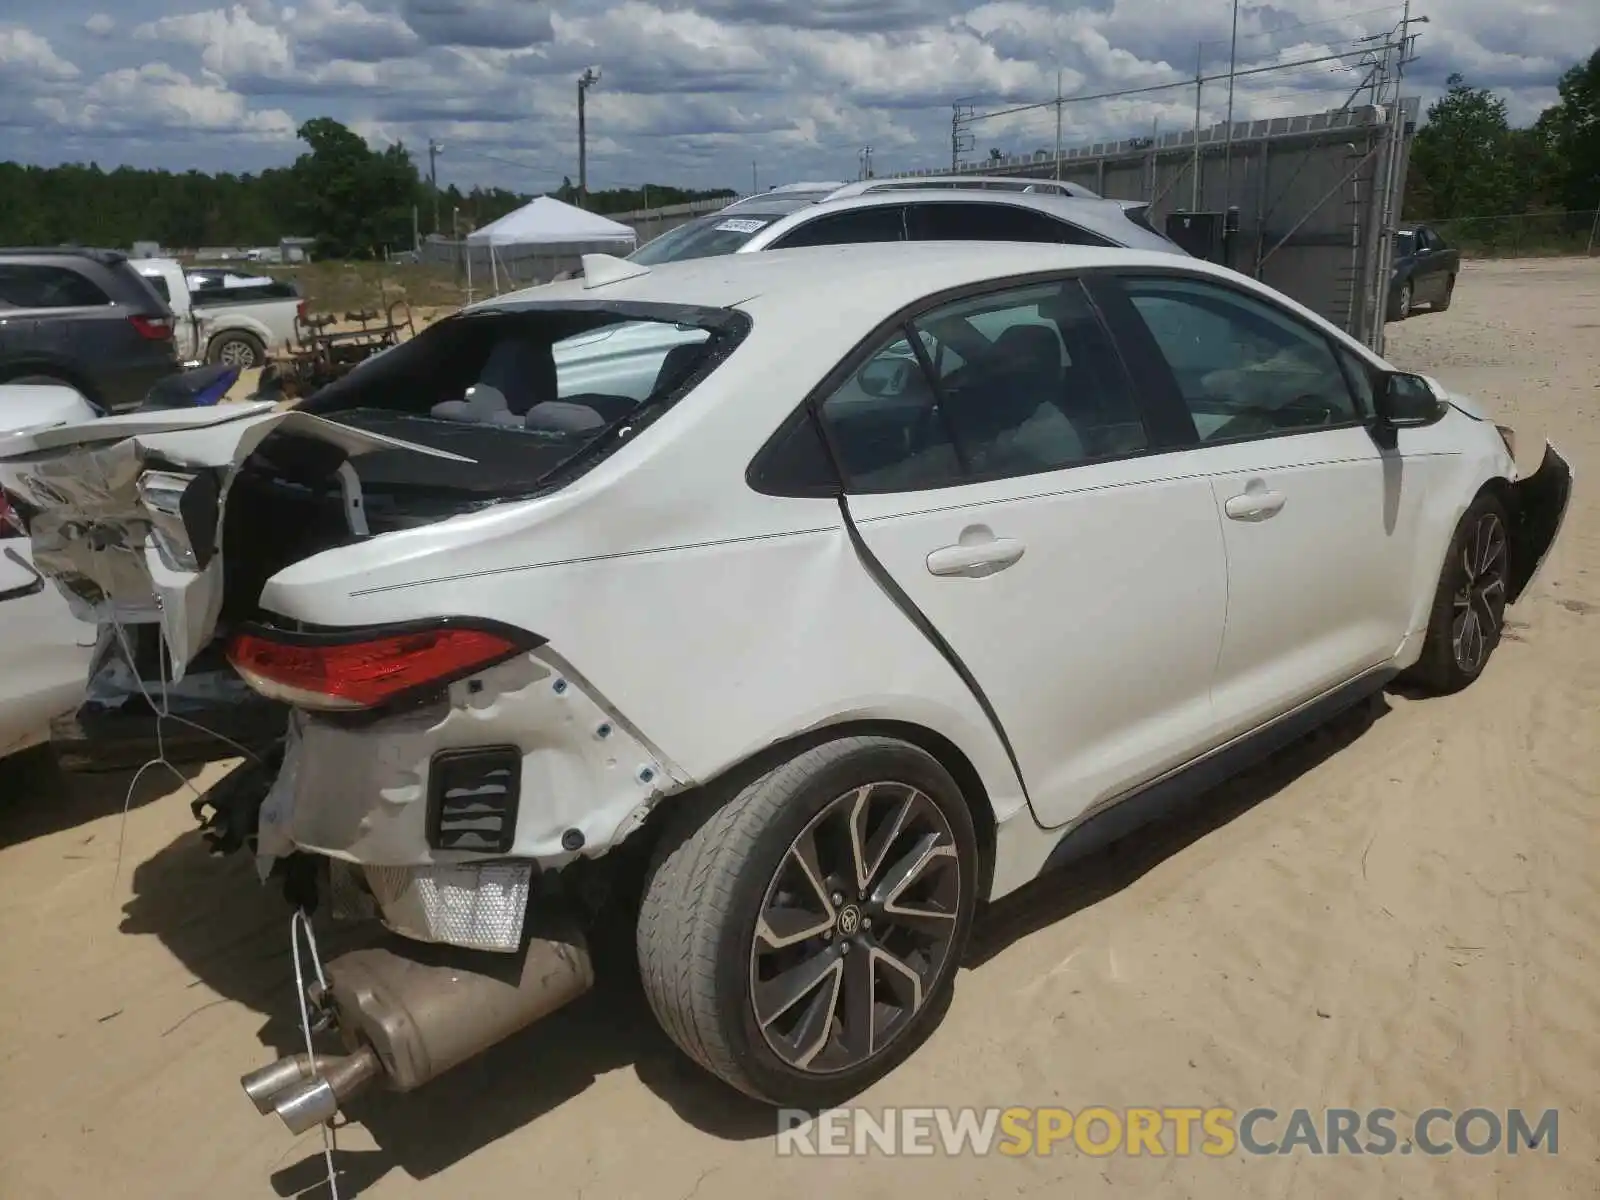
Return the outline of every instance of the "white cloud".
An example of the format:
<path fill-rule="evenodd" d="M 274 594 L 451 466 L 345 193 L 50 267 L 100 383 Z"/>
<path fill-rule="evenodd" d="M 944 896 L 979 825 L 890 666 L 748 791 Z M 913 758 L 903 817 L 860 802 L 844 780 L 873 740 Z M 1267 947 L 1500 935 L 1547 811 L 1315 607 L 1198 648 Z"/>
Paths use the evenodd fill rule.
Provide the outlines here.
<path fill-rule="evenodd" d="M 222 76 L 285 77 L 293 70 L 294 56 L 290 43 L 290 26 L 261 21 L 243 4 L 236 4 L 230 10 L 216 9 L 174 14 L 137 26 L 134 31 L 135 38 L 146 41 L 183 44 L 199 50 L 201 64 Z"/>
<path fill-rule="evenodd" d="M 87 147 L 109 162 L 127 145 L 156 145 L 131 136 L 138 126 L 166 131 L 147 158 L 180 167 L 254 169 L 288 157 L 295 124 L 325 114 L 416 147 L 437 136 L 450 145 L 441 169 L 447 179 L 537 189 L 575 172 L 575 80 L 585 65 L 602 65 L 603 81 L 589 96 L 591 184 L 598 187 L 651 181 L 739 186 L 757 159 L 762 177 L 852 177 L 861 145 L 872 144 L 880 170 L 948 162 L 951 101 L 973 96 L 980 109 L 1049 98 L 1059 77 L 1064 94 L 1092 94 L 1177 80 L 1173 89 L 1065 106 L 1062 133 L 1068 145 L 1192 123 L 1197 42 L 1207 74 L 1226 66 L 1232 9 L 1227 0 L 1094 0 L 1053 5 L 1043 0 L 808 0 L 563 0 L 557 12 L 541 0 L 165 0 L 132 0 L 114 13 L 28 16 L 0 26 L 0 114 L 23 155 L 46 158 L 61 151 L 51 129 L 69 129 L 73 154 Z M 1600 43 L 1600 4 L 1593 0 L 1538 0 L 1522 8 L 1494 0 L 1436 0 L 1410 72 L 1414 86 L 1433 96 L 1453 69 L 1506 95 L 1514 116 L 1527 121 L 1548 101 L 1559 72 Z M 1373 12 L 1373 0 L 1274 0 L 1240 9 L 1239 59 L 1248 65 L 1322 56 L 1392 26 L 1401 8 Z M 1238 80 L 1234 111 L 1247 118 L 1334 107 L 1360 83 L 1359 56 Z M 1022 151 L 1050 145 L 1055 117 L 1045 108 L 976 125 L 977 147 Z M 1221 119 L 1226 89 L 1209 83 L 1202 93 L 1203 120 Z M 20 103 L 38 128 L 15 118 Z"/>
<path fill-rule="evenodd" d="M 81 73 L 78 68 L 58 55 L 49 41 L 26 28 L 0 25 L 0 76 L 8 85 L 21 87 L 64 83 L 77 79 Z"/>

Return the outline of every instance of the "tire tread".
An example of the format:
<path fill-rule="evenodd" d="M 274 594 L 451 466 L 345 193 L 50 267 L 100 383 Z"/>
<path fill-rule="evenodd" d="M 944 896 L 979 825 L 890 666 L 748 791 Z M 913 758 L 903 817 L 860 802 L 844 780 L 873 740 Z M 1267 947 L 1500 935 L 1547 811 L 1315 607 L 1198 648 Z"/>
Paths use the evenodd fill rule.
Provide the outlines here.
<path fill-rule="evenodd" d="M 815 746 L 749 782 L 730 798 L 713 787 L 701 792 L 669 820 L 652 863 L 638 920 L 637 947 L 643 986 L 652 1012 L 670 1038 L 702 1067 L 754 1098 L 769 1100 L 740 1062 L 718 1022 L 715 983 L 717 934 L 733 918 L 733 885 L 738 868 L 753 855 L 758 837 L 818 772 L 847 757 L 877 747 L 909 748 L 897 739 L 873 736 L 850 736 Z"/>

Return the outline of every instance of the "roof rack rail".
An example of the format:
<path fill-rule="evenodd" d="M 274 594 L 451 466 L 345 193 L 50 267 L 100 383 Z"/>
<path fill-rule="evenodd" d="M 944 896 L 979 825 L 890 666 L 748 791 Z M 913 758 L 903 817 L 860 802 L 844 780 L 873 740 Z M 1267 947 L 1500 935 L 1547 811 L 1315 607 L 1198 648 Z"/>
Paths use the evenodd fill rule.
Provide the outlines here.
<path fill-rule="evenodd" d="M 1069 197 L 1096 199 L 1099 194 L 1081 184 L 1062 180 L 1033 178 L 1024 176 L 959 175 L 894 177 L 863 181 L 845 185 L 834 194 L 835 198 L 886 191 L 935 189 L 990 190 L 1030 193 L 1046 193 Z"/>

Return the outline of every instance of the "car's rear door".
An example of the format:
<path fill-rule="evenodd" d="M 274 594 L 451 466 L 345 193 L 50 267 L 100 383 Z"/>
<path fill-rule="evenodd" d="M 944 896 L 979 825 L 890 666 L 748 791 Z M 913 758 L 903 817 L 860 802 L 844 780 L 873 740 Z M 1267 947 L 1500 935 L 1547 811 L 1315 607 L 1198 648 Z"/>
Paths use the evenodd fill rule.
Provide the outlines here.
<path fill-rule="evenodd" d="M 1153 273 L 1096 276 L 1093 287 L 1128 353 L 1164 369 L 1153 394 L 1191 423 L 1198 446 L 1191 457 L 1209 477 L 1227 550 L 1229 589 L 1227 622 L 1212 695 L 1223 734 L 1241 733 L 1389 662 L 1405 638 L 1412 608 L 1419 524 L 1428 466 L 1425 458 L 1380 448 L 1370 429 L 1371 395 L 1360 361 L 1317 326 L 1269 298 L 1216 277 Z"/>
<path fill-rule="evenodd" d="M 942 304 L 892 334 L 820 404 L 820 411 L 847 478 L 847 507 L 873 569 L 969 679 L 1009 742 L 1039 822 L 1051 828 L 1190 757 L 1213 725 L 1209 691 L 1223 629 L 1226 600 L 1225 558 L 1208 479 L 1189 470 L 1183 452 L 1165 453 L 1171 431 L 1149 425 L 1110 338 L 1078 282 L 1069 280 L 1021 286 Z"/>

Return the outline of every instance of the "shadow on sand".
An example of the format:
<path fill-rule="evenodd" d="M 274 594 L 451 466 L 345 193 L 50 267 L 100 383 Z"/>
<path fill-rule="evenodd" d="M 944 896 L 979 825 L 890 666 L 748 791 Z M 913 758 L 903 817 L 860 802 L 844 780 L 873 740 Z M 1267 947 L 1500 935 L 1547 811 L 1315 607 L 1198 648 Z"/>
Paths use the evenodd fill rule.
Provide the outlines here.
<path fill-rule="evenodd" d="M 584 1091 L 600 1074 L 627 1067 L 684 1120 L 715 1137 L 742 1141 L 772 1134 L 773 1111 L 738 1094 L 689 1063 L 660 1032 L 639 989 L 629 929 L 600 930 L 593 940 L 597 981 L 591 994 L 408 1096 L 373 1091 L 355 1101 L 351 1116 L 368 1130 L 378 1149 L 336 1152 L 342 1194 L 361 1193 L 395 1168 L 418 1180 L 434 1175 Z M 121 930 L 156 936 L 197 976 L 218 994 L 261 1014 L 262 1062 L 303 1048 L 294 995 L 288 907 L 275 885 L 260 886 L 245 856 L 211 859 L 197 834 L 185 834 L 136 868 Z M 1021 938 L 1066 918 L 1137 881 L 1147 871 L 1265 800 L 1353 741 L 1389 708 L 1380 696 L 1140 834 L 1006 897 L 981 914 L 964 966 L 975 969 Z M 271 1177 L 279 1196 L 326 1196 L 321 1151 L 308 1145 L 306 1156 Z M 373 939 L 373 933 L 319 920 L 319 939 L 325 960 Z M 218 1103 L 248 1104 L 232 1077 L 217 1079 Z"/>
<path fill-rule="evenodd" d="M 129 795 L 136 773 L 132 771 L 81 775 L 61 771 L 46 747 L 0 761 L 0 850 L 66 831 L 122 811 L 126 804 L 130 811 L 166 796 L 200 774 L 206 764 L 157 767 L 145 772 Z"/>

